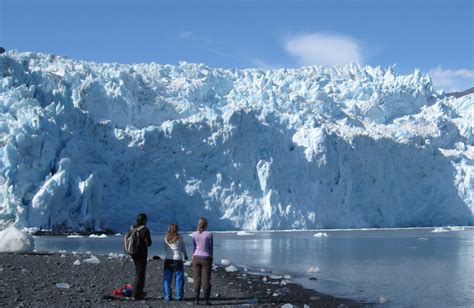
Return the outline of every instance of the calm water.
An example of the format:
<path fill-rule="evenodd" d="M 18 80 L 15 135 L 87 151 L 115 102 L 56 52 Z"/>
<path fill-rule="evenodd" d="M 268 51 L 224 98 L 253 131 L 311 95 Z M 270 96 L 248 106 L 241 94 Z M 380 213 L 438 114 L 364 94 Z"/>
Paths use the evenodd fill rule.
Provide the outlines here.
<path fill-rule="evenodd" d="M 431 233 L 431 229 L 350 231 L 325 231 L 329 236 L 325 238 L 314 238 L 315 231 L 293 232 L 261 232 L 246 236 L 238 236 L 234 233 L 215 233 L 215 258 L 217 262 L 223 258 L 231 260 L 235 264 L 249 266 L 258 269 L 264 268 L 283 274 L 291 274 L 297 282 L 322 292 L 338 296 L 375 302 L 382 296 L 389 300 L 389 304 L 418 307 L 474 306 L 474 228 L 467 228 L 463 231 L 453 231 L 445 233 Z M 71 251 L 90 251 L 97 254 L 113 252 L 122 252 L 122 237 L 112 236 L 104 239 L 86 238 L 42 237 L 36 238 L 36 249 L 50 251 L 64 250 Z M 153 235 L 154 244 L 150 253 L 163 255 L 162 234 Z M 308 268 L 318 266 L 321 272 L 313 274 L 307 272 Z M 317 276 L 317 281 L 308 280 L 309 276 Z M 187 237 L 189 251 L 191 242 Z"/>

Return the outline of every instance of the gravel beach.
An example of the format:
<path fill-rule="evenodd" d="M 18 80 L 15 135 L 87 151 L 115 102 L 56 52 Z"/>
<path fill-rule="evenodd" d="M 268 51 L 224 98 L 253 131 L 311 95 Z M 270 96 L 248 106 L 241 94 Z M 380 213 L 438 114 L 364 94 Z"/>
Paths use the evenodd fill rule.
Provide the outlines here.
<path fill-rule="evenodd" d="M 29 254 L 0 253 L 0 305 L 11 307 L 31 306 L 38 307 L 104 307 L 117 306 L 140 307 L 177 306 L 192 306 L 194 293 L 189 279 L 192 275 L 191 266 L 185 266 L 186 277 L 185 290 L 185 297 L 183 301 L 166 303 L 163 300 L 162 282 L 163 260 L 152 260 L 148 262 L 145 290 L 147 292 L 146 299 L 141 301 L 133 301 L 125 299 L 114 299 L 110 297 L 113 289 L 133 282 L 134 272 L 133 263 L 126 257 L 116 255 L 98 256 L 89 263 L 84 260 L 91 259 L 91 255 L 66 253 L 60 254 L 33 253 Z M 213 271 L 211 299 L 213 306 L 226 306 L 279 307 L 288 303 L 298 307 L 361 307 L 371 305 L 325 295 L 312 290 L 308 290 L 284 277 L 267 275 L 253 275 L 241 270 L 234 272 L 227 272 L 224 267 L 215 266 Z"/>

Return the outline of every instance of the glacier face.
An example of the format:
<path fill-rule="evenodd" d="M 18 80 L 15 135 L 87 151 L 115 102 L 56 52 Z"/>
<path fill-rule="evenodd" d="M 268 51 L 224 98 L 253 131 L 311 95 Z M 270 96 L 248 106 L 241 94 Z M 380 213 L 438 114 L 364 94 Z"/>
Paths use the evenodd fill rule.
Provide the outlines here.
<path fill-rule="evenodd" d="M 179 223 L 182 229 L 193 229 L 199 216 L 209 217 L 211 229 L 287 229 L 469 225 L 473 223 L 474 197 L 474 95 L 449 99 L 434 90 L 429 77 L 418 72 L 401 77 L 394 70 L 355 65 L 328 68 L 312 67 L 268 71 L 257 69 L 213 69 L 200 64 L 181 63 L 177 66 L 152 64 L 119 65 L 83 62 L 55 56 L 11 51 L 0 56 L 0 136 L 2 144 L 1 157 L 0 219 L 5 226 L 11 223 L 21 227 L 67 230 L 127 229 L 139 211 L 149 213 L 151 230 L 164 230 L 170 222 Z"/>

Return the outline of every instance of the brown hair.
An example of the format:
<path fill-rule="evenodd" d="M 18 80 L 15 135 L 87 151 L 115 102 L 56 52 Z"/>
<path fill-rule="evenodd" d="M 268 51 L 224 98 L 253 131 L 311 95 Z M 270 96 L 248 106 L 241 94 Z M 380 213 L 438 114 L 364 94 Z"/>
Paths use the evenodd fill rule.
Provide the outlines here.
<path fill-rule="evenodd" d="M 205 230 L 207 229 L 208 223 L 207 219 L 203 217 L 202 216 L 199 220 L 197 227 L 197 231 L 199 231 L 201 233 Z"/>
<path fill-rule="evenodd" d="M 166 241 L 169 243 L 174 243 L 180 239 L 180 234 L 179 236 L 178 229 L 179 229 L 177 224 L 170 224 L 166 235 Z"/>

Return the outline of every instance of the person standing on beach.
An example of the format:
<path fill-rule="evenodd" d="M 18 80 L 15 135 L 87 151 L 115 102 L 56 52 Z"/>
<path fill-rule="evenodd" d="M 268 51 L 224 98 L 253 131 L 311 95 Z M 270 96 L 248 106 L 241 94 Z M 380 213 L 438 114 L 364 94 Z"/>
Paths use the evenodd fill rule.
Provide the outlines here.
<path fill-rule="evenodd" d="M 163 283 L 165 296 L 165 301 L 169 301 L 172 300 L 171 291 L 171 285 L 174 273 L 175 279 L 175 300 L 178 301 L 182 300 L 184 293 L 184 274 L 183 255 L 185 260 L 188 260 L 188 257 L 183 239 L 178 232 L 178 225 L 174 224 L 170 224 L 167 233 L 165 237 L 164 246 L 166 254 L 164 265 L 164 279 Z"/>
<path fill-rule="evenodd" d="M 136 253 L 131 255 L 135 266 L 136 273 L 135 277 L 134 288 L 132 297 L 136 300 L 144 298 L 144 294 L 143 289 L 144 289 L 146 269 L 148 252 L 148 247 L 150 247 L 152 243 L 151 239 L 150 232 L 146 225 L 147 223 L 147 215 L 143 213 L 139 213 L 136 219 L 136 224 L 132 225 L 129 231 L 129 235 L 133 232 L 138 232 L 139 239 Z"/>
<path fill-rule="evenodd" d="M 211 283 L 211 273 L 213 258 L 213 234 L 207 230 L 208 223 L 206 218 L 201 217 L 198 222 L 197 231 L 193 232 L 192 237 L 194 249 L 192 260 L 195 295 L 195 305 L 199 304 L 201 286 L 203 287 L 206 305 L 210 305 Z"/>

